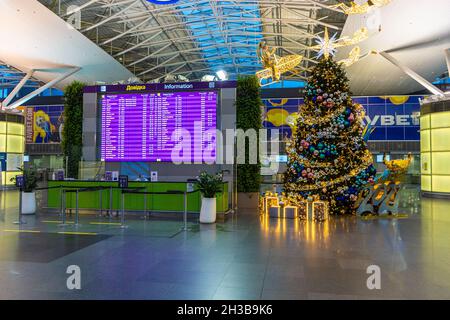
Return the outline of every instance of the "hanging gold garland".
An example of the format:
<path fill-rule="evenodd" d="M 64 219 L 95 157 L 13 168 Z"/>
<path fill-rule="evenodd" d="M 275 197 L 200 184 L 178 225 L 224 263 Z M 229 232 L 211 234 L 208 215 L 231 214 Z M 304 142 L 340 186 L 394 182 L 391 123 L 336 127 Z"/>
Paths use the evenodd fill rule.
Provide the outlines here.
<path fill-rule="evenodd" d="M 363 155 L 363 160 L 360 166 L 351 170 L 349 174 L 327 182 L 322 181 L 320 185 L 316 184 L 312 184 L 300 187 L 298 187 L 296 183 L 286 183 L 285 185 L 287 190 L 300 192 L 305 191 L 311 191 L 321 189 L 325 187 L 329 187 L 343 182 L 349 180 L 357 175 L 362 171 L 372 164 L 373 160 L 372 155 L 369 150 L 366 150 L 364 157 Z"/>

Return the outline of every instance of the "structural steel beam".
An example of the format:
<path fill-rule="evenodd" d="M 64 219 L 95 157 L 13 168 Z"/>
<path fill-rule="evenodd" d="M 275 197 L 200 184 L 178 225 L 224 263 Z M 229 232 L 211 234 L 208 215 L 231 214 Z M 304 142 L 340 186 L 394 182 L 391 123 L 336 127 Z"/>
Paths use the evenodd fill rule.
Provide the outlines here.
<path fill-rule="evenodd" d="M 20 99 L 19 99 L 6 107 L 4 108 L 7 109 L 13 109 L 20 106 L 24 103 L 28 101 L 42 92 L 47 89 L 53 86 L 59 82 L 65 79 L 73 74 L 77 72 L 82 68 L 78 67 L 71 67 L 73 68 L 68 68 L 66 69 L 70 69 L 66 72 L 57 77 L 53 80 L 49 82 Z M 37 69 L 34 71 L 49 71 L 49 69 Z"/>
<path fill-rule="evenodd" d="M 380 55 L 400 69 L 406 74 L 424 87 L 435 95 L 444 96 L 444 92 L 425 79 L 408 67 L 402 64 L 396 59 L 388 53 L 386 52 L 379 52 Z"/>
<path fill-rule="evenodd" d="M 3 101 L 1 104 L 4 107 L 2 108 L 6 108 L 10 102 L 19 91 L 26 83 L 32 76 L 34 72 L 34 70 L 31 70 L 26 73 L 26 74 L 15 87 Z"/>

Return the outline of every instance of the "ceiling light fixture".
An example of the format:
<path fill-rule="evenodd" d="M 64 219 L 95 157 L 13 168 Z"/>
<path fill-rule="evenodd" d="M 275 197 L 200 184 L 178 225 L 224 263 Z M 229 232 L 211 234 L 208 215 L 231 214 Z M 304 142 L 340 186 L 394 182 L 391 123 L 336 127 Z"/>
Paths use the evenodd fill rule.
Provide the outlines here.
<path fill-rule="evenodd" d="M 215 81 L 216 77 L 213 75 L 204 75 L 201 79 L 202 82 L 210 82 Z"/>
<path fill-rule="evenodd" d="M 223 81 L 228 80 L 228 75 L 225 70 L 220 70 L 216 72 L 216 74 L 219 80 Z"/>

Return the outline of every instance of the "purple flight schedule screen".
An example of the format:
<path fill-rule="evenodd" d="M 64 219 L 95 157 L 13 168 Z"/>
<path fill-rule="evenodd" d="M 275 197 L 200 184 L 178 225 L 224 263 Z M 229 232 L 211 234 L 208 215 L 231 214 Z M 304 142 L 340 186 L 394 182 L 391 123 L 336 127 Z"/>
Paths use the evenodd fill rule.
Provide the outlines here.
<path fill-rule="evenodd" d="M 101 161 L 119 162 L 126 161 L 170 162 L 175 161 L 174 155 L 181 155 L 183 159 L 193 163 L 202 162 L 206 150 L 210 156 L 215 157 L 215 136 L 217 112 L 217 91 L 201 91 L 199 92 L 169 92 L 149 93 L 105 94 L 101 100 L 102 129 L 101 146 Z"/>

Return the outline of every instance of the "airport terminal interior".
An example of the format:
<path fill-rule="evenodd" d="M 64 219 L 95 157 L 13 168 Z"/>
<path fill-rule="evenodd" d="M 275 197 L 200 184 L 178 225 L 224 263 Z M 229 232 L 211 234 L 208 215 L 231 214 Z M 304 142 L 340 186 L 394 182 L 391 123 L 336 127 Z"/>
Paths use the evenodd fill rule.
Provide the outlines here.
<path fill-rule="evenodd" d="M 292 300 L 450 299 L 450 25 L 448 0 L 302 0 L 0 0 L 0 160 L 0 300 Z"/>

